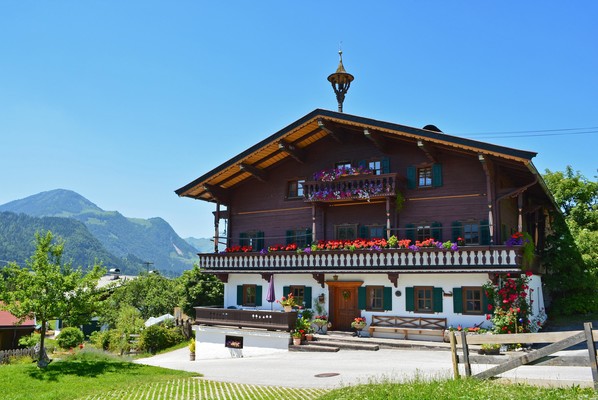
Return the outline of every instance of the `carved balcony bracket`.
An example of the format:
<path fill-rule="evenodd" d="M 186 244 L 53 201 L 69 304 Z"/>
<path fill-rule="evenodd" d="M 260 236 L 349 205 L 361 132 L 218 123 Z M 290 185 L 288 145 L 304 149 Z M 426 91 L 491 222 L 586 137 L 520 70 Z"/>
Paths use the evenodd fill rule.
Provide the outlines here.
<path fill-rule="evenodd" d="M 314 279 L 318 283 L 320 284 L 323 289 L 325 286 L 325 274 L 321 273 L 313 273 L 312 275 Z"/>
<path fill-rule="evenodd" d="M 254 166 L 248 164 L 242 163 L 239 166 L 240 170 L 248 173 L 253 176 L 257 179 L 262 182 L 266 182 L 268 179 L 268 175 L 264 170 Z"/>
<path fill-rule="evenodd" d="M 388 273 L 388 279 L 389 279 L 392 284 L 393 282 L 394 287 L 397 288 L 398 286 L 399 273 Z"/>
<path fill-rule="evenodd" d="M 271 273 L 261 273 L 261 275 L 262 279 L 263 279 L 267 282 L 269 282 L 273 274 Z"/>
<path fill-rule="evenodd" d="M 288 154 L 297 161 L 301 163 L 305 162 L 306 155 L 304 150 L 296 146 L 295 145 L 284 140 L 280 140 L 278 144 L 280 150 Z"/>
<path fill-rule="evenodd" d="M 434 149 L 427 143 L 421 140 L 418 140 L 417 143 L 419 149 L 423 151 L 426 156 L 432 163 L 436 163 L 436 153 Z"/>
<path fill-rule="evenodd" d="M 229 274 L 227 273 L 216 273 L 218 274 L 213 274 L 223 283 L 228 283 L 228 278 Z"/>
<path fill-rule="evenodd" d="M 325 126 L 325 125 L 323 121 L 324 120 L 318 119 L 317 123 L 321 130 L 325 132 L 330 136 L 338 143 L 343 144 L 346 140 L 346 139 L 345 135 L 339 132 L 332 131 L 332 130 Z"/>

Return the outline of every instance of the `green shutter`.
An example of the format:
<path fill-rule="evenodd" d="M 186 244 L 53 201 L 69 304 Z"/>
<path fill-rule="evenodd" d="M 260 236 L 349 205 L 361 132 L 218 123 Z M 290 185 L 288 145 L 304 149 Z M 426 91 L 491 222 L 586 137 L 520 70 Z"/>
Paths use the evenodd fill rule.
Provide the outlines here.
<path fill-rule="evenodd" d="M 284 297 L 288 297 L 288 296 L 290 292 L 290 286 L 283 286 L 283 295 Z"/>
<path fill-rule="evenodd" d="M 442 168 L 442 164 L 433 164 L 432 169 L 432 186 L 435 187 L 440 187 L 443 185 Z"/>
<path fill-rule="evenodd" d="M 483 245 L 489 245 L 490 243 L 490 232 L 489 221 L 487 220 L 482 220 L 479 227 L 480 229 L 480 244 Z"/>
<path fill-rule="evenodd" d="M 358 167 L 362 168 L 363 169 L 367 169 L 368 165 L 368 162 L 365 160 L 360 160 L 358 163 Z"/>
<path fill-rule="evenodd" d="M 388 157 L 384 157 L 386 158 L 382 158 L 381 163 L 382 169 L 382 173 L 385 174 L 389 174 L 390 172 L 390 161 Z"/>
<path fill-rule="evenodd" d="M 386 310 L 392 310 L 392 287 L 384 287 L 383 290 L 383 309 Z"/>
<path fill-rule="evenodd" d="M 239 305 L 243 305 L 243 285 L 237 285 L 237 299 L 236 304 Z"/>
<path fill-rule="evenodd" d="M 433 311 L 436 312 L 442 312 L 443 310 L 443 292 L 442 288 L 438 288 L 434 287 L 433 290 Z"/>
<path fill-rule="evenodd" d="M 253 251 L 259 251 L 263 249 L 265 244 L 264 241 L 264 233 L 263 231 L 259 231 L 256 235 L 257 238 L 256 243 L 256 248 L 253 249 Z"/>
<path fill-rule="evenodd" d="M 306 309 L 310 309 L 312 306 L 312 287 L 308 286 L 307 286 L 305 287 L 304 288 L 304 299 L 305 307 Z"/>
<path fill-rule="evenodd" d="M 456 313 L 463 313 L 463 306 L 462 289 L 463 288 L 459 287 L 457 288 L 453 288 L 453 312 Z"/>
<path fill-rule="evenodd" d="M 293 230 L 287 230 L 285 236 L 287 245 L 292 243 L 295 241 L 294 232 Z"/>
<path fill-rule="evenodd" d="M 438 241 L 442 242 L 442 224 L 439 222 L 433 222 L 431 225 L 431 234 L 434 239 Z"/>
<path fill-rule="evenodd" d="M 306 238 L 306 245 L 309 246 L 312 244 L 312 230 L 311 228 L 307 228 L 305 232 Z"/>
<path fill-rule="evenodd" d="M 405 238 L 407 239 L 411 239 L 411 244 L 414 245 L 416 240 L 416 228 L 414 224 L 407 224 L 406 227 L 405 234 Z"/>
<path fill-rule="evenodd" d="M 486 296 L 486 292 L 482 287 L 482 313 L 485 314 L 490 314 L 493 312 L 489 310 L 488 311 L 489 300 L 487 294 Z"/>
<path fill-rule="evenodd" d="M 242 246 L 247 246 L 248 244 L 248 238 L 247 233 L 240 233 L 239 236 L 239 245 Z"/>
<path fill-rule="evenodd" d="M 366 288 L 365 286 L 361 286 L 357 288 L 358 290 L 358 309 L 361 310 L 365 310 L 366 308 Z"/>
<path fill-rule="evenodd" d="M 256 307 L 258 307 L 262 306 L 262 293 L 263 295 L 262 287 L 261 285 L 257 285 L 256 288 Z"/>
<path fill-rule="evenodd" d="M 415 189 L 416 187 L 417 170 L 415 166 L 409 166 L 407 169 L 407 188 L 410 189 Z"/>
<path fill-rule="evenodd" d="M 369 229 L 367 226 L 361 225 L 359 228 L 359 238 L 364 239 L 369 239 Z"/>
<path fill-rule="evenodd" d="M 452 236 L 451 241 L 456 242 L 458 238 L 462 236 L 463 232 L 462 227 L 462 223 L 459 221 L 455 221 L 451 223 L 452 231 Z"/>
<path fill-rule="evenodd" d="M 415 295 L 413 287 L 406 287 L 405 289 L 406 311 L 414 311 L 415 309 L 415 300 L 414 295 Z"/>

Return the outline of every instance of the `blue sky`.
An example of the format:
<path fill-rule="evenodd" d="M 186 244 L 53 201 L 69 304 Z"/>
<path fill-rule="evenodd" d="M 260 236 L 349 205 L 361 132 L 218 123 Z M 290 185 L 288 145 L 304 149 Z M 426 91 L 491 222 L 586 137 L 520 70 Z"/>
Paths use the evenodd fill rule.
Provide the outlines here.
<path fill-rule="evenodd" d="M 336 100 L 326 77 L 336 69 L 341 41 L 345 67 L 355 78 L 345 102 L 345 113 L 418 127 L 433 123 L 445 132 L 540 153 L 534 162 L 538 170 L 563 170 L 567 164 L 593 180 L 597 174 L 598 124 L 598 1 L 554 2 L 379 1 L 305 2 L 266 1 L 256 2 L 147 1 L 0 1 L 0 204 L 47 190 L 62 188 L 76 191 L 106 210 L 117 210 L 129 217 L 164 217 L 181 236 L 207 237 L 213 234 L 212 205 L 176 196 L 173 191 L 316 108 L 336 110 Z"/>

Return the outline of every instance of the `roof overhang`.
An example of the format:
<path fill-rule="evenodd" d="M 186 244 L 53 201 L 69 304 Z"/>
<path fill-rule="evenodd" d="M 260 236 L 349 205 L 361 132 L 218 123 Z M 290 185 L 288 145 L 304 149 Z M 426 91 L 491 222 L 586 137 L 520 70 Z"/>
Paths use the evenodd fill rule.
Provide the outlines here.
<path fill-rule="evenodd" d="M 367 132 L 367 136 L 378 145 L 389 140 L 423 141 L 431 146 L 440 146 L 474 154 L 483 154 L 527 166 L 536 153 L 496 145 L 422 129 L 326 110 L 317 109 L 308 114 L 179 189 L 174 192 L 179 196 L 212 202 L 228 203 L 229 189 L 251 178 L 267 179 L 268 169 L 274 165 L 290 158 L 302 163 L 308 147 L 328 136 L 337 141 L 342 141 L 347 131 Z"/>

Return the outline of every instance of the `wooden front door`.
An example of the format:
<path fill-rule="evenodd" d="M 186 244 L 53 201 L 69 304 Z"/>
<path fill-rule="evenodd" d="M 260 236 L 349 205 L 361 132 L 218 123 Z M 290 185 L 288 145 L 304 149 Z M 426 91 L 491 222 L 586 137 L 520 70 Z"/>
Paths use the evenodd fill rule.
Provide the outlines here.
<path fill-rule="evenodd" d="M 348 331 L 352 329 L 351 324 L 355 318 L 360 316 L 360 311 L 358 308 L 357 288 L 364 282 L 348 282 L 330 281 L 326 283 L 329 285 L 330 307 L 330 321 L 332 325 L 331 330 Z"/>

